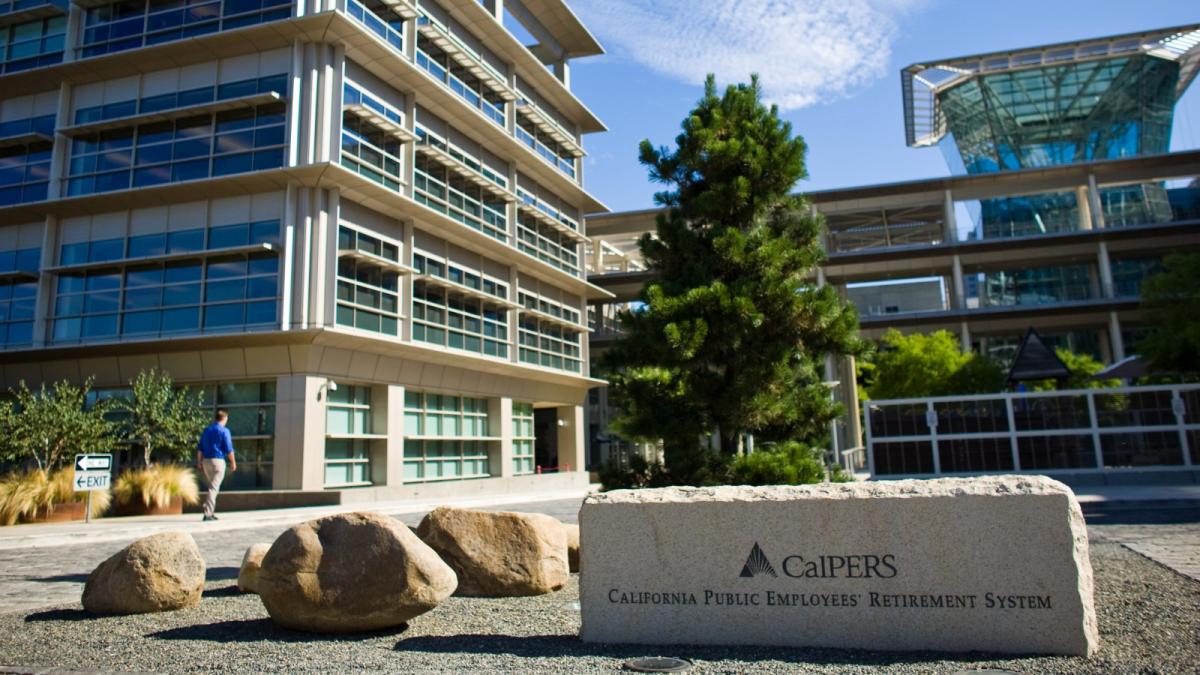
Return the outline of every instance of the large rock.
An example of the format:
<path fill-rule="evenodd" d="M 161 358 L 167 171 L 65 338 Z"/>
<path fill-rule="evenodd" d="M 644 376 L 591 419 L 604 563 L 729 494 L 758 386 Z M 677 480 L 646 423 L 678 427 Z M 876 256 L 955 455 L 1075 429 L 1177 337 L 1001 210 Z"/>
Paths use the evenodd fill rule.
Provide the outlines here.
<path fill-rule="evenodd" d="M 369 631 L 399 626 L 430 610 L 454 592 L 457 582 L 454 572 L 406 526 L 393 518 L 373 513 L 347 513 L 311 520 L 288 529 L 275 541 L 263 559 L 256 589 L 272 619 L 281 626 L 303 631 L 339 633 Z"/>
<path fill-rule="evenodd" d="M 237 584 L 240 591 L 244 593 L 257 593 L 257 584 L 262 561 L 272 544 L 258 543 L 249 547 L 244 555 L 239 572 Z"/>
<path fill-rule="evenodd" d="M 580 548 L 580 532 L 578 524 L 562 524 L 567 541 L 569 571 L 575 573 L 579 572 Z"/>
<path fill-rule="evenodd" d="M 1042 476 L 997 476 L 968 479 L 912 480 L 787 487 L 675 488 L 610 492 L 588 496 L 580 512 L 582 637 L 587 642 L 663 644 L 716 644 L 1091 655 L 1099 645 L 1086 527 L 1077 501 L 1068 486 Z"/>
<path fill-rule="evenodd" d="M 139 539 L 106 560 L 93 570 L 86 581 L 81 602 L 87 611 L 100 614 L 135 614 L 176 610 L 199 605 L 204 588 L 206 568 L 205 563 L 191 534 L 179 532 L 165 532 Z"/>
<path fill-rule="evenodd" d="M 425 517 L 418 527 L 418 534 L 456 571 L 459 581 L 457 595 L 480 597 L 502 597 L 539 595 L 563 588 L 569 578 L 566 535 L 560 522 L 548 515 L 501 512 L 487 512 L 445 507 L 439 507 Z"/>

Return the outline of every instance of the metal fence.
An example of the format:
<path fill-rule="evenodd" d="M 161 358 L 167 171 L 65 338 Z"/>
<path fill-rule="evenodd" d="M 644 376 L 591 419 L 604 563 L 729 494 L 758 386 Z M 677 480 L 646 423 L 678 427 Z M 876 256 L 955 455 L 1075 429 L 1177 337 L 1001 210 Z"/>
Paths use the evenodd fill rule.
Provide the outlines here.
<path fill-rule="evenodd" d="M 1003 472 L 1072 473 L 1189 469 L 1200 456 L 1200 384 L 1135 387 L 873 401 L 863 402 L 868 466 L 872 477 L 899 477 L 982 474 Z"/>

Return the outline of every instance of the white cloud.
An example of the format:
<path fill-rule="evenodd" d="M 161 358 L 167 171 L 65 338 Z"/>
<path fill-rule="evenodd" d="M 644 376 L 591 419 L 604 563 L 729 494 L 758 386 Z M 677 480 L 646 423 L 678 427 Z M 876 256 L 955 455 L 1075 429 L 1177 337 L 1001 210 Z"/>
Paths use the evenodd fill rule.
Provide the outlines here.
<path fill-rule="evenodd" d="M 844 97 L 856 87 L 872 82 L 886 73 L 896 29 L 896 19 L 918 0 L 583 0 L 571 5 L 611 52 L 631 59 L 669 77 L 697 85 L 711 71 L 721 84 L 747 81 L 751 72 L 760 74 L 768 99 L 786 110 L 804 107 L 825 99 Z"/>

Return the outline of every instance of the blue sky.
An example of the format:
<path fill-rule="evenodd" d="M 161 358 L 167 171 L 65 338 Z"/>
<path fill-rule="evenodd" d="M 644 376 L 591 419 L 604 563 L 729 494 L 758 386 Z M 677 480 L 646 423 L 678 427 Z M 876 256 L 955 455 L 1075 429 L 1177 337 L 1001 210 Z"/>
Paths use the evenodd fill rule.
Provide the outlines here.
<path fill-rule="evenodd" d="M 948 175 L 948 169 L 938 148 L 911 149 L 904 142 L 899 70 L 914 62 L 1200 22 L 1200 4 L 1175 0 L 1039 0 L 574 0 L 571 5 L 609 51 L 607 55 L 578 60 L 573 63 L 572 84 L 578 96 L 609 126 L 609 132 L 586 137 L 585 183 L 590 191 L 615 211 L 649 208 L 656 189 L 637 160 L 637 142 L 646 137 L 657 145 L 672 144 L 681 120 L 700 96 L 704 72 L 715 71 L 721 84 L 748 79 L 749 71 L 759 71 L 767 91 L 808 145 L 809 180 L 800 185 L 801 190 L 817 190 Z M 1177 106 L 1172 143 L 1173 150 L 1200 148 L 1200 83 L 1195 83 Z"/>

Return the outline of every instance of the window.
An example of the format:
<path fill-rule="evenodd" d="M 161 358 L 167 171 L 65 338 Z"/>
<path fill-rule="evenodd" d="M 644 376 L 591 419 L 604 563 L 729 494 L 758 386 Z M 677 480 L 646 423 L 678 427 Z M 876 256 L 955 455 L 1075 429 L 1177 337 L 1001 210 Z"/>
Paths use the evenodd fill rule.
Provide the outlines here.
<path fill-rule="evenodd" d="M 400 315 L 399 274 L 395 269 L 370 261 L 343 255 L 338 262 L 337 297 L 337 309 L 336 320 L 338 324 L 395 336 L 398 332 Z M 398 262 L 400 246 L 341 225 L 339 229 L 338 251 L 358 251 L 389 261 Z"/>
<path fill-rule="evenodd" d="M 221 489 L 236 490 L 271 489 L 273 485 L 273 466 L 275 419 L 276 385 L 274 381 L 227 383 L 201 386 L 205 403 L 214 413 L 217 408 L 224 409 L 229 413 L 228 428 L 232 434 L 239 471 L 227 473 Z"/>
<path fill-rule="evenodd" d="M 346 13 L 365 26 L 401 54 L 403 54 L 403 19 L 390 9 L 387 4 L 376 0 L 366 0 L 362 2 L 355 0 L 348 0 L 347 4 Z"/>
<path fill-rule="evenodd" d="M 77 109 L 75 113 L 74 124 L 81 124 L 154 112 L 202 105 L 217 100 L 225 100 L 263 93 L 274 92 L 286 97 L 288 89 L 288 74 L 281 73 L 262 77 L 203 87 Z"/>
<path fill-rule="evenodd" d="M 136 0 L 86 9 L 80 56 L 87 57 L 127 50 L 290 17 L 293 3 L 287 0 Z"/>
<path fill-rule="evenodd" d="M 0 206 L 41 201 L 46 200 L 53 143 L 37 141 L 32 143 L 0 149 Z"/>
<path fill-rule="evenodd" d="M 576 178 L 575 158 L 567 149 L 556 142 L 553 138 L 537 129 L 532 122 L 520 117 L 514 129 L 514 137 L 532 150 L 545 161 L 558 169 L 572 179 Z"/>
<path fill-rule="evenodd" d="M 0 73 L 10 73 L 58 63 L 62 61 L 66 27 L 66 16 L 58 16 L 6 26 L 0 26 Z"/>
<path fill-rule="evenodd" d="M 582 325 L 573 328 L 547 318 L 552 317 L 571 324 L 579 324 L 581 316 L 579 311 L 523 290 L 519 295 L 519 302 L 527 311 L 522 314 L 519 324 L 519 359 L 523 362 L 571 372 L 582 372 L 582 355 L 580 336 L 584 329 Z"/>
<path fill-rule="evenodd" d="M 488 443 L 496 440 L 488 437 L 488 408 L 486 399 L 424 393 L 406 390 L 404 412 L 405 422 L 404 478 L 406 482 L 422 482 L 439 480 L 489 477 Z"/>
<path fill-rule="evenodd" d="M 277 325 L 279 260 L 274 252 L 214 256 L 162 262 L 132 263 L 114 267 L 60 272 L 53 312 L 52 340 L 58 344 L 122 337 L 158 337 L 199 332 L 233 332 L 270 329 Z"/>
<path fill-rule="evenodd" d="M 327 388 L 325 467 L 325 488 L 371 485 L 370 448 L 371 439 L 363 437 L 372 435 L 371 402 L 371 389 L 365 386 L 343 385 L 335 389 Z"/>
<path fill-rule="evenodd" d="M 578 253 L 578 241 L 541 223 L 532 217 L 522 213 L 517 219 L 517 248 L 522 252 L 574 275 L 579 274 Z"/>
<path fill-rule="evenodd" d="M 152 123 L 77 137 L 72 141 L 67 192 L 72 196 L 185 181 L 279 167 L 283 165 L 285 137 L 285 104 L 279 103 Z"/>
<path fill-rule="evenodd" d="M 508 308 L 505 302 L 508 297 L 508 285 L 478 272 L 450 264 L 426 254 L 413 252 L 414 267 L 419 274 L 440 278 L 452 282 L 454 287 L 421 280 L 414 281 L 413 302 L 413 339 L 438 345 L 503 358 L 508 357 Z M 495 302 L 489 300 L 488 296 L 496 298 Z"/>
<path fill-rule="evenodd" d="M 0 122 L 0 138 L 4 138 L 33 133 L 43 134 L 52 137 L 55 132 L 55 125 L 56 115 L 51 114 L 41 116 Z"/>
<path fill-rule="evenodd" d="M 417 156 L 414 163 L 414 198 L 417 202 L 507 244 L 508 236 L 506 206 L 502 200 L 497 199 L 488 191 L 460 177 L 441 164 L 423 156 Z"/>
<path fill-rule="evenodd" d="M 10 347 L 27 346 L 32 344 L 33 325 L 37 291 L 37 281 L 0 281 L 0 346 Z"/>
<path fill-rule="evenodd" d="M 349 112 L 344 112 L 343 117 L 342 144 L 341 149 L 342 165 L 359 174 L 383 185 L 392 190 L 399 191 L 401 182 L 401 143 L 398 138 L 377 128 L 365 120 Z"/>
<path fill-rule="evenodd" d="M 526 475 L 534 473 L 534 450 L 535 442 L 534 419 L 534 409 L 532 404 L 514 401 L 512 416 L 513 454 L 513 475 Z"/>
<path fill-rule="evenodd" d="M 430 39 L 421 34 L 417 41 L 416 60 L 418 66 L 469 105 L 483 113 L 489 120 L 502 127 L 506 125 L 505 100 L 490 86 L 486 85 L 469 70 L 452 59 Z M 471 55 L 481 68 L 491 69 L 490 65 L 442 27 L 438 26 L 450 41 L 454 41 L 458 49 Z M 422 25 L 430 25 L 433 21 L 427 16 L 423 16 L 417 21 Z M 506 79 L 496 72 L 493 77 L 502 82 Z"/>

